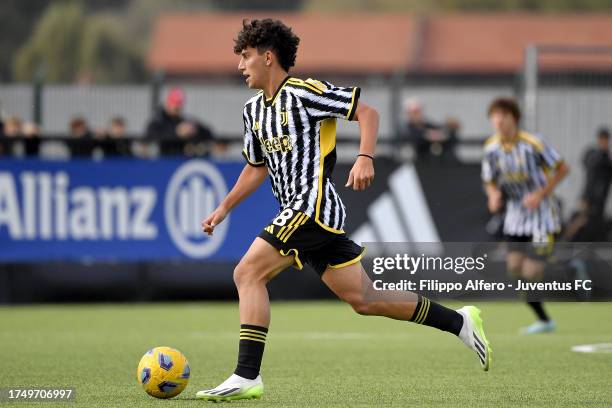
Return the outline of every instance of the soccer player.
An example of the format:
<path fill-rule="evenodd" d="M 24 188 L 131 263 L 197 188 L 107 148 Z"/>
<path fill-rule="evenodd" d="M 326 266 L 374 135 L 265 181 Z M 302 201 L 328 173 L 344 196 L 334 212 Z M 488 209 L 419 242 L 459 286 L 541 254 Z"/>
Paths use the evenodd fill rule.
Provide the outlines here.
<path fill-rule="evenodd" d="M 360 131 L 360 152 L 348 176 L 346 187 L 364 191 L 374 179 L 373 165 L 379 118 L 376 110 L 360 101 L 360 89 L 355 87 L 338 87 L 326 82 L 310 79 L 304 80 L 289 76 L 288 72 L 295 62 L 299 38 L 279 20 L 244 20 L 233 51 L 240 56 L 239 68 L 248 87 L 261 91 L 246 102 L 243 113 L 244 127 L 244 156 L 247 163 L 233 188 L 212 214 L 202 221 L 203 230 L 210 235 L 233 208 L 261 185 L 268 175 L 280 209 L 277 216 L 261 231 L 235 269 L 234 279 L 239 295 L 240 330 L 238 360 L 234 373 L 224 382 L 215 388 L 198 392 L 196 397 L 211 401 L 260 398 L 263 393 L 263 382 L 259 373 L 270 320 L 270 306 L 266 284 L 282 270 L 292 265 L 300 269 L 306 263 L 313 267 L 327 286 L 359 314 L 384 316 L 434 327 L 454 334 L 476 353 L 485 371 L 489 368 L 491 349 L 486 339 L 478 309 L 471 305 L 455 311 L 420 296 L 405 291 L 406 301 L 366 301 L 361 281 L 367 278 L 360 262 L 364 249 L 348 238 L 343 230 L 346 210 L 331 178 L 336 158 L 335 141 L 336 119 L 358 120 Z"/>
<path fill-rule="evenodd" d="M 568 167 L 555 149 L 542 139 L 523 130 L 518 127 L 521 115 L 518 105 L 512 98 L 498 98 L 491 103 L 488 110 L 488 115 L 495 133 L 485 143 L 482 165 L 482 176 L 488 199 L 488 208 L 493 214 L 505 207 L 503 230 L 504 237 L 508 244 L 506 263 L 509 274 L 530 281 L 542 279 L 546 264 L 546 259 L 552 249 L 555 236 L 561 229 L 560 206 L 558 199 L 553 195 L 553 190 L 569 171 Z M 531 334 L 548 332 L 555 330 L 555 323 L 545 311 L 541 301 L 527 302 L 538 318 L 536 322 L 522 330 L 526 334 Z"/>

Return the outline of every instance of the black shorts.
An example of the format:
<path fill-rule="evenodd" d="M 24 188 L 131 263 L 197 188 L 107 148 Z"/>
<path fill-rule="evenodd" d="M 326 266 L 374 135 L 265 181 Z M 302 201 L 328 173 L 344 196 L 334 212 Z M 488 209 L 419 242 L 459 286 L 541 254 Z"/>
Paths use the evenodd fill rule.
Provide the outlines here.
<path fill-rule="evenodd" d="M 518 252 L 522 253 L 528 258 L 536 260 L 547 260 L 552 257 L 554 250 L 554 245 L 556 238 L 556 234 L 549 234 L 542 239 L 536 240 L 535 241 L 532 235 L 519 236 L 505 235 L 504 240 L 508 245 L 508 252 Z"/>
<path fill-rule="evenodd" d="M 321 277 L 328 267 L 339 268 L 353 264 L 359 261 L 363 256 L 365 249 L 348 238 L 345 233 L 335 233 L 325 229 L 304 213 L 290 209 L 282 209 L 268 226 L 263 229 L 258 236 L 268 242 L 283 255 L 293 254 L 295 267 L 302 269 L 304 263 L 310 265 Z"/>

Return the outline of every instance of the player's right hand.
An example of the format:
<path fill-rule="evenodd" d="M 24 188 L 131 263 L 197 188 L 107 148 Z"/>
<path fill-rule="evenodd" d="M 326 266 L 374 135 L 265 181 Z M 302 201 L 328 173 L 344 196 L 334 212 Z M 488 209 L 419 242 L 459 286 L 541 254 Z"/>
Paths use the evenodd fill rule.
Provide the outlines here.
<path fill-rule="evenodd" d="M 214 228 L 219 224 L 227 217 L 228 211 L 222 207 L 217 207 L 207 218 L 203 220 L 201 224 L 203 232 L 209 235 L 213 235 Z"/>
<path fill-rule="evenodd" d="M 374 172 L 373 159 L 359 156 L 349 173 L 349 177 L 345 186 L 351 188 L 356 191 L 364 190 L 370 186 L 374 179 Z"/>
<path fill-rule="evenodd" d="M 502 207 L 503 203 L 503 200 L 502 195 L 500 191 L 497 191 L 488 195 L 488 208 L 491 213 L 495 213 L 499 211 Z"/>

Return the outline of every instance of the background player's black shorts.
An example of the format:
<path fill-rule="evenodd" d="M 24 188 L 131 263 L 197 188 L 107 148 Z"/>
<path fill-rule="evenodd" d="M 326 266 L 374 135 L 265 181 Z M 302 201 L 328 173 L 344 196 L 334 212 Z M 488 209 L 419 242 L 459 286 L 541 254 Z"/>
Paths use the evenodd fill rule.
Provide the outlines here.
<path fill-rule="evenodd" d="M 293 255 L 295 259 L 295 267 L 302 269 L 304 263 L 310 265 L 321 277 L 327 267 L 338 268 L 359 262 L 364 253 L 365 249 L 351 240 L 343 233 L 336 233 L 328 231 L 322 227 L 304 213 L 290 209 L 283 209 L 271 223 L 261 231 L 258 236 L 265 240 L 278 250 L 283 255 Z"/>
<path fill-rule="evenodd" d="M 539 240 L 534 240 L 534 236 L 530 235 L 520 236 L 504 235 L 504 239 L 507 243 L 509 252 L 518 252 L 522 253 L 527 257 L 531 259 L 544 261 L 550 259 L 554 253 L 554 245 L 556 238 L 556 234 L 550 234 Z"/>

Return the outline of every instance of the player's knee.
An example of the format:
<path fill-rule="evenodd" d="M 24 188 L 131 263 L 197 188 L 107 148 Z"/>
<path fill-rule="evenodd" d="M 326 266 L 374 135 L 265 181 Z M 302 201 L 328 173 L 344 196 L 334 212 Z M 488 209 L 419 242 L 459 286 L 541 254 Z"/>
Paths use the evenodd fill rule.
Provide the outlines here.
<path fill-rule="evenodd" d="M 370 315 L 372 314 L 369 305 L 368 305 L 364 303 L 357 303 L 359 304 L 352 305 L 355 312 L 359 314 L 360 315 Z"/>
<path fill-rule="evenodd" d="M 251 284 L 255 284 L 259 281 L 257 271 L 254 265 L 251 264 L 247 261 L 242 261 L 234 268 L 233 279 L 235 284 L 238 289 L 241 287 Z"/>
<path fill-rule="evenodd" d="M 351 306 L 355 312 L 361 315 L 372 315 L 372 306 L 370 302 L 366 302 L 363 298 L 363 296 L 356 296 L 345 299 Z"/>

